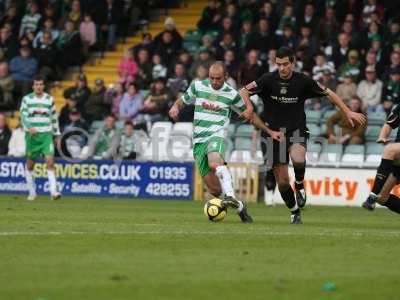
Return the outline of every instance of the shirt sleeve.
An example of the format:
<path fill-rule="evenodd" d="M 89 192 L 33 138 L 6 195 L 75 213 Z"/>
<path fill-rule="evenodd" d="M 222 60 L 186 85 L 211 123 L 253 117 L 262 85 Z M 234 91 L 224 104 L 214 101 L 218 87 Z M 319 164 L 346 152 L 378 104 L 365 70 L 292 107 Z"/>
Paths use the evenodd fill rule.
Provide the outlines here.
<path fill-rule="evenodd" d="M 271 75 L 267 73 L 266 73 L 256 80 L 251 82 L 244 87 L 252 94 L 260 93 L 261 92 L 268 88 L 271 77 Z"/>
<path fill-rule="evenodd" d="M 238 114 L 242 113 L 246 108 L 244 100 L 242 98 L 238 92 L 236 96 L 233 100 L 231 105 L 231 109 Z"/>
<path fill-rule="evenodd" d="M 307 76 L 304 76 L 304 79 L 306 82 L 305 96 L 304 94 L 305 99 L 313 98 L 322 97 L 328 96 L 328 93 L 327 88 L 318 82 Z"/>
<path fill-rule="evenodd" d="M 31 126 L 30 125 L 28 120 L 29 116 L 29 113 L 25 98 L 25 96 L 22 100 L 20 110 L 21 120 L 22 126 L 24 130 L 24 131 L 28 131 Z"/>
<path fill-rule="evenodd" d="M 193 81 L 190 85 L 186 91 L 182 96 L 181 98 L 183 102 L 187 105 L 193 104 L 195 101 L 196 93 L 195 82 Z"/>
<path fill-rule="evenodd" d="M 386 123 L 393 129 L 399 127 L 400 123 L 400 105 L 395 105 L 392 110 L 387 119 Z"/>

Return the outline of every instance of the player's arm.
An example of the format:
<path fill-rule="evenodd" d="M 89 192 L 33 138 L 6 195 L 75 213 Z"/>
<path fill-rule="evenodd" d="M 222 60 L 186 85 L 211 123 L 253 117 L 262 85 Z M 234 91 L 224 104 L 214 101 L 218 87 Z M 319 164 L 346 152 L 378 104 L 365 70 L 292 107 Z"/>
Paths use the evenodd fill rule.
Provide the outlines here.
<path fill-rule="evenodd" d="M 331 102 L 345 115 L 349 123 L 354 127 L 354 122 L 355 122 L 361 125 L 365 125 L 366 123 L 366 118 L 364 114 L 351 111 L 346 105 L 342 99 L 334 92 L 328 88 L 326 88 L 326 93 Z"/>
<path fill-rule="evenodd" d="M 388 138 L 392 130 L 400 126 L 400 106 L 396 105 L 392 110 L 388 117 L 386 122 L 383 126 L 380 132 L 378 139 L 377 138 L 377 143 L 381 143 L 385 144 L 389 142 L 390 140 Z"/>
<path fill-rule="evenodd" d="M 195 82 L 192 82 L 188 89 L 186 91 L 181 97 L 176 100 L 172 106 L 169 111 L 169 115 L 174 121 L 178 121 L 179 114 L 182 109 L 185 105 L 188 105 L 194 103 L 195 98 L 196 94 Z"/>
<path fill-rule="evenodd" d="M 240 116 L 242 118 L 246 120 L 247 121 L 251 121 L 253 115 L 254 109 L 250 99 L 250 92 L 244 86 L 239 92 L 240 95 L 244 102 L 246 106 L 246 110 L 241 113 Z"/>

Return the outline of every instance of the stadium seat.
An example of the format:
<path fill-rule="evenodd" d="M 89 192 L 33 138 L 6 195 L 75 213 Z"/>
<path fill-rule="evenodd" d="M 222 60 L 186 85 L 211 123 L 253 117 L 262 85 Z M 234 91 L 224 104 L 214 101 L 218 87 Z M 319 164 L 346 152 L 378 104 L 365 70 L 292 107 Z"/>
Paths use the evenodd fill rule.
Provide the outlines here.
<path fill-rule="evenodd" d="M 319 163 L 318 164 L 322 166 L 338 166 L 340 161 L 341 156 L 343 151 L 343 146 L 340 144 L 327 144 L 329 145 L 324 145 L 322 152 L 319 159 Z"/>
<path fill-rule="evenodd" d="M 380 126 L 369 125 L 366 130 L 365 136 L 365 140 L 368 142 L 375 142 L 377 139 L 379 135 L 381 128 Z"/>
<path fill-rule="evenodd" d="M 341 161 L 341 166 L 348 167 L 361 167 L 363 166 L 365 149 L 364 145 L 348 145 L 345 149 Z"/>
<path fill-rule="evenodd" d="M 249 150 L 249 152 L 252 148 L 252 139 L 250 138 L 240 137 L 236 137 L 235 140 L 234 145 L 234 149 L 237 150 Z"/>
<path fill-rule="evenodd" d="M 100 128 L 104 126 L 104 121 L 93 121 L 91 125 L 89 130 L 91 134 L 92 133 L 93 133 Z"/>
<path fill-rule="evenodd" d="M 386 119 L 386 113 L 384 112 L 370 112 L 367 117 L 368 119 L 368 125 L 377 125 L 382 126 Z"/>
<path fill-rule="evenodd" d="M 228 128 L 227 129 L 227 137 L 232 138 L 233 138 L 234 135 L 236 130 L 236 125 L 234 124 L 229 124 Z"/>
<path fill-rule="evenodd" d="M 308 165 L 312 165 L 313 166 L 317 165 L 319 156 L 322 148 L 321 144 L 313 143 L 308 143 L 307 145 L 306 160 Z"/>
<path fill-rule="evenodd" d="M 321 117 L 322 115 L 320 111 L 309 110 L 307 111 L 306 112 L 306 117 L 307 123 L 318 124 L 320 123 Z"/>
<path fill-rule="evenodd" d="M 184 42 L 192 42 L 199 43 L 201 41 L 202 35 L 200 31 L 198 30 L 188 30 L 185 35 L 184 38 Z"/>
<path fill-rule="evenodd" d="M 310 136 L 311 137 L 317 137 L 321 135 L 321 128 L 316 124 L 307 124 L 308 130 L 309 128 Z"/>
<path fill-rule="evenodd" d="M 338 111 L 336 110 L 328 110 L 324 112 L 321 119 L 321 124 L 323 123 L 325 124 L 328 119 L 334 114 Z"/>
<path fill-rule="evenodd" d="M 253 133 L 255 130 L 253 126 L 251 125 L 250 125 L 245 124 L 238 126 L 235 133 L 235 137 L 244 137 L 251 138 Z"/>
<path fill-rule="evenodd" d="M 366 158 L 363 165 L 364 167 L 368 167 L 375 168 L 380 164 L 382 152 L 384 147 L 382 144 L 373 143 L 366 145 Z"/>
<path fill-rule="evenodd" d="M 234 147 L 234 142 L 233 144 L 232 139 L 228 138 L 225 141 L 225 160 L 228 161 L 230 160 L 230 156 L 232 152 Z"/>

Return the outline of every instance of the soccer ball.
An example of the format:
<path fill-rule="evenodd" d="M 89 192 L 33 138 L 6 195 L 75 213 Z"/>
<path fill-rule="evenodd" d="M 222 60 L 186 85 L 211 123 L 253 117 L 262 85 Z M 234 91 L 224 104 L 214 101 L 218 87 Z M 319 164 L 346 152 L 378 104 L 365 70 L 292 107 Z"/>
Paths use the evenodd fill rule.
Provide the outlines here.
<path fill-rule="evenodd" d="M 204 213 L 208 219 L 214 222 L 219 222 L 223 220 L 226 217 L 227 213 L 227 209 L 222 207 L 222 200 L 218 199 L 217 197 L 206 202 L 205 206 L 204 207 Z"/>

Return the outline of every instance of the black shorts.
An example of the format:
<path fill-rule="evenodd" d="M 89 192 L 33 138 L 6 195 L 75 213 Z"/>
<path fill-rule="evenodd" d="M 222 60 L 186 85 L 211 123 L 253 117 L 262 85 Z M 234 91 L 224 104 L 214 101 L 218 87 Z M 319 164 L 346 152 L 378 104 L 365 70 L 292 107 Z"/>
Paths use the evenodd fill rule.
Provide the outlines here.
<path fill-rule="evenodd" d="M 289 151 L 290 147 L 294 144 L 298 144 L 302 145 L 306 150 L 307 146 L 307 141 L 309 137 L 309 130 L 305 126 L 305 128 L 293 130 L 285 133 L 285 141 L 281 142 L 274 140 L 267 134 L 263 134 L 261 141 L 261 147 L 263 154 L 264 160 L 267 168 L 272 168 L 278 165 L 283 164 L 289 164 Z"/>

